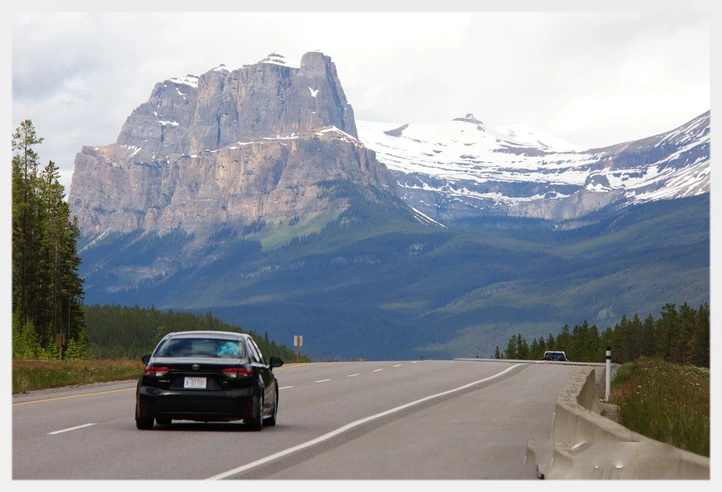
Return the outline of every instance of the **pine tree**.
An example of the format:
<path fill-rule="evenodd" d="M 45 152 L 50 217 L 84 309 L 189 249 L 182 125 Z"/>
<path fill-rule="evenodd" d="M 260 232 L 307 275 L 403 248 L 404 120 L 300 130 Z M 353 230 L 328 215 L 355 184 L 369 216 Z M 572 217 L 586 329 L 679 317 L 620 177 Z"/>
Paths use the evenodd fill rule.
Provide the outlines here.
<path fill-rule="evenodd" d="M 56 335 L 63 335 L 65 343 L 83 336 L 85 326 L 82 302 L 84 295 L 81 279 L 78 274 L 80 260 L 77 251 L 77 241 L 80 235 L 76 218 L 71 216 L 69 205 L 65 201 L 65 194 L 58 167 L 51 161 L 38 173 L 38 157 L 32 146 L 42 143 L 43 139 L 38 137 L 30 120 L 24 120 L 13 136 L 12 174 L 13 178 L 13 216 L 12 249 L 13 269 L 12 290 L 13 306 L 19 320 L 19 325 L 13 324 L 14 339 L 24 347 L 32 342 L 28 337 L 28 326 L 32 326 L 41 350 L 34 352 L 36 356 L 46 358 L 58 355 L 62 348 L 56 346 Z M 28 355 L 32 350 L 21 348 L 13 353 Z M 17 338 L 18 330 L 26 335 Z"/>
<path fill-rule="evenodd" d="M 509 340 L 506 349 L 504 353 L 504 359 L 518 359 L 517 348 L 517 344 L 516 335 L 512 335 Z"/>
<path fill-rule="evenodd" d="M 35 191 L 37 182 L 37 172 L 39 164 L 38 155 L 32 147 L 41 143 L 43 139 L 37 136 L 35 129 L 30 120 L 24 120 L 12 135 L 12 149 L 14 154 L 12 160 L 12 235 L 13 251 L 12 255 L 13 263 L 13 296 L 19 298 L 23 326 L 34 321 L 34 314 L 31 309 L 30 303 L 34 293 L 35 279 L 34 258 L 37 235 L 37 218 L 40 208 Z"/>

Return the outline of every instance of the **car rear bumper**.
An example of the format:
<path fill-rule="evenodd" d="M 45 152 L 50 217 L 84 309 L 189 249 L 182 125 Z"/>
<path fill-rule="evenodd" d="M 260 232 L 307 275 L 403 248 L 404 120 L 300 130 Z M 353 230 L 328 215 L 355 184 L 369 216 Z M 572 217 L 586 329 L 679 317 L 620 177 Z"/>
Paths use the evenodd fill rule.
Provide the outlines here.
<path fill-rule="evenodd" d="M 141 387 L 137 393 L 139 411 L 142 417 L 163 417 L 181 420 L 216 421 L 225 421 L 246 419 L 250 416 L 253 391 L 252 387 L 220 391 L 188 390 L 166 390 L 150 387 Z"/>

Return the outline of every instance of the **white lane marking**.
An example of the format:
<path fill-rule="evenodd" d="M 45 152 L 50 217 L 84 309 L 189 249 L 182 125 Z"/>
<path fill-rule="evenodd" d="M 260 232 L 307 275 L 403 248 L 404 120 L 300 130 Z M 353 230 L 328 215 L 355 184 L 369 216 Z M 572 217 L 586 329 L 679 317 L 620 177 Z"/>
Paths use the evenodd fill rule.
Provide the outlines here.
<path fill-rule="evenodd" d="M 353 377 L 361 375 L 358 373 L 353 374 L 347 375 L 347 377 Z"/>
<path fill-rule="evenodd" d="M 280 387 L 279 390 L 294 388 L 296 386 L 286 386 L 284 387 Z"/>
<path fill-rule="evenodd" d="M 379 372 L 384 370 L 382 369 L 376 369 L 371 372 Z"/>
<path fill-rule="evenodd" d="M 413 364 L 418 363 L 418 361 L 412 361 L 409 363 Z"/>
<path fill-rule="evenodd" d="M 398 364 L 393 366 L 394 368 L 399 367 L 403 366 L 401 365 L 403 364 Z"/>
<path fill-rule="evenodd" d="M 90 423 L 86 424 L 74 427 L 56 431 L 52 432 L 49 432 L 48 435 L 54 435 L 79 429 L 91 426 L 96 425 L 95 423 Z"/>
<path fill-rule="evenodd" d="M 315 383 L 321 383 L 331 381 L 331 379 L 325 379 L 321 380 L 315 381 Z"/>
<path fill-rule="evenodd" d="M 301 444 L 273 454 L 261 459 L 211 477 L 206 480 L 220 480 L 241 473 L 302 450 L 331 439 L 347 431 L 369 422 L 423 403 L 427 401 L 451 394 L 468 388 L 473 386 L 496 378 L 524 364 L 516 364 L 501 372 L 489 377 L 440 393 L 428 396 L 394 408 L 350 423 L 316 438 Z"/>

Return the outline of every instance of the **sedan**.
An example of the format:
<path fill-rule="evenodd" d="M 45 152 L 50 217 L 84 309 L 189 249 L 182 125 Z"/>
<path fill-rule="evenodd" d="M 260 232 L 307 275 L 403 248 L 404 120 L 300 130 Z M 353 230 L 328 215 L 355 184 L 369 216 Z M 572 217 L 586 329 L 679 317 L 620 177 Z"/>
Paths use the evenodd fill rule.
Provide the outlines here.
<path fill-rule="evenodd" d="M 256 343 L 249 334 L 215 331 L 188 331 L 167 334 L 158 344 L 151 355 L 146 355 L 142 359 L 146 366 L 137 386 L 135 420 L 138 429 L 152 429 L 155 423 L 167 426 L 172 420 L 215 421 L 227 421 L 242 420 L 253 430 L 260 430 L 265 426 L 274 426 L 277 420 L 278 404 L 278 383 L 272 368 L 283 366 L 283 360 L 272 356 L 267 363 Z"/>

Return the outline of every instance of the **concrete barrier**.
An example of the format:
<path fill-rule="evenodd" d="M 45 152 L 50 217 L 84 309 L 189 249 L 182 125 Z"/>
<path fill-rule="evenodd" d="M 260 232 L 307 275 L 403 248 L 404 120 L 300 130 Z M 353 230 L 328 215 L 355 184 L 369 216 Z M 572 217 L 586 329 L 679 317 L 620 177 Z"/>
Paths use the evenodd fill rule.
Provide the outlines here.
<path fill-rule="evenodd" d="M 556 479 L 710 479 L 710 463 L 709 458 L 676 448 L 638 434 L 601 415 L 594 367 L 583 367 L 573 375 L 567 386 L 557 398 L 552 435 L 554 449 L 551 465 L 539 467 L 539 478 Z"/>

